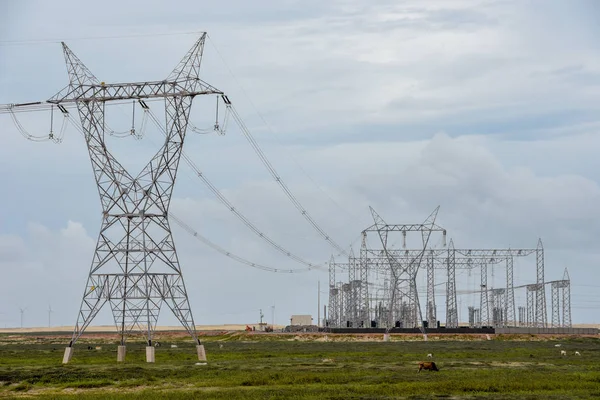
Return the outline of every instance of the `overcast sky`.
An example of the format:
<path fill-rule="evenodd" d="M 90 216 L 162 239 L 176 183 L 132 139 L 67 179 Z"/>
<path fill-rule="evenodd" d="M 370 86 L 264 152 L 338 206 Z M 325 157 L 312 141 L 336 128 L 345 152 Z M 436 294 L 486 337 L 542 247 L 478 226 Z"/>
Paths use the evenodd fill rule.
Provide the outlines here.
<path fill-rule="evenodd" d="M 439 204 L 439 224 L 445 227 L 457 248 L 533 248 L 541 236 L 546 252 L 546 280 L 561 279 L 566 266 L 572 279 L 573 322 L 600 323 L 599 273 L 600 205 L 600 4 L 594 0 L 548 1 L 501 0 L 357 1 L 107 1 L 92 9 L 78 1 L 45 2 L 41 1 L 0 2 L 0 104 L 46 100 L 68 83 L 60 41 L 64 41 L 102 82 L 127 82 L 164 79 L 199 36 L 200 31 L 208 31 L 202 70 L 203 79 L 226 92 L 277 170 L 307 210 L 336 242 L 358 249 L 360 231 L 372 223 L 368 206 L 372 206 L 390 223 L 419 223 Z M 25 308 L 24 326 L 47 326 L 49 305 L 53 306 L 52 325 L 71 325 L 75 322 L 101 221 L 98 195 L 83 138 L 70 126 L 61 144 L 30 142 L 21 136 L 8 115 L 0 115 L 0 326 L 20 326 L 19 308 Z M 326 303 L 327 272 L 280 274 L 253 269 L 214 252 L 173 223 L 173 232 L 197 324 L 256 323 L 261 309 L 271 323 L 271 305 L 275 305 L 275 323 L 288 323 L 291 314 L 317 314 L 317 283 L 321 281 L 321 304 Z M 307 224 L 268 174 L 232 120 L 225 136 L 188 133 L 186 152 L 228 199 L 263 231 L 298 256 L 324 265 L 334 250 Z M 271 248 L 231 214 L 182 162 L 172 204 L 172 212 L 219 245 L 247 259 L 279 268 L 304 268 Z M 156 150 L 159 136 L 148 127 L 146 140 L 112 139 L 108 142 L 117 157 L 136 174 Z M 19 114 L 22 125 L 33 134 L 46 135 L 49 130 L 49 113 Z M 195 101 L 192 123 L 209 128 L 214 118 L 214 101 Z M 534 258 L 515 261 L 516 285 L 534 282 Z M 479 273 L 458 271 L 458 290 L 470 291 L 478 287 Z M 130 129 L 129 107 L 111 116 L 114 130 Z M 476 295 L 459 296 L 461 322 L 467 320 L 466 306 L 479 302 Z M 487 283 L 502 287 L 504 270 L 497 267 Z M 106 307 L 94 324 L 111 324 L 110 310 Z M 165 307 L 158 324 L 176 323 Z M 445 320 L 443 292 L 438 294 L 438 316 Z M 525 293 L 517 292 L 517 305 L 524 305 Z"/>

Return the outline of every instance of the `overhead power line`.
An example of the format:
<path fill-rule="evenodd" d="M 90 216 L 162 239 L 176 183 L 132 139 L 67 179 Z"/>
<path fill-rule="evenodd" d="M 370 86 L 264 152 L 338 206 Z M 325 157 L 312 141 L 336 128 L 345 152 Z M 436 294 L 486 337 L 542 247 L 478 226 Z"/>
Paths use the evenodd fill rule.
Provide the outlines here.
<path fill-rule="evenodd" d="M 270 174 L 286 195 L 295 207 L 316 231 L 334 248 L 343 255 L 348 255 L 344 248 L 339 245 L 320 227 L 291 191 L 285 182 L 281 178 L 268 159 L 256 141 L 253 137 L 238 113 L 235 108 L 231 105 L 231 114 L 247 140 L 250 144 L 259 158 Z"/>
<path fill-rule="evenodd" d="M 237 84 L 246 98 L 252 106 L 257 114 L 264 124 L 266 126 L 274 133 L 273 129 L 259 111 L 248 94 L 227 63 L 211 37 L 207 34 L 209 40 L 223 64 L 233 79 Z M 352 218 L 357 219 L 358 217 L 354 214 L 348 211 L 337 202 L 324 190 L 314 180 L 295 159 L 291 153 L 289 156 L 306 177 L 311 181 L 316 188 L 320 191 L 340 210 Z M 304 217 L 310 218 L 309 222 L 324 238 L 328 238 L 328 236 L 319 226 L 315 227 L 316 224 L 308 214 L 303 214 Z M 347 256 L 348 254 L 345 250 L 333 242 L 330 242 L 331 245 L 343 254 Z M 244 128 L 240 127 L 244 133 L 249 132 L 244 123 Z M 264 165 L 269 169 L 271 166 Z M 260 154 L 262 152 L 259 147 Z"/>
<path fill-rule="evenodd" d="M 172 213 L 168 213 L 171 219 L 188 233 L 207 246 L 232 259 L 236 261 L 247 265 L 254 268 L 277 273 L 287 273 L 304 272 L 312 270 L 312 267 L 296 269 L 288 269 L 274 268 L 250 261 L 230 252 L 219 246 L 200 234 Z M 316 266 L 313 268 L 322 269 L 322 267 Z"/>
<path fill-rule="evenodd" d="M 296 258 L 300 259 L 303 264 L 307 265 L 307 268 L 290 269 L 269 267 L 263 264 L 251 261 L 237 255 L 227 250 L 211 241 L 207 238 L 203 236 L 179 218 L 170 212 L 169 215 L 174 222 L 205 245 L 236 261 L 254 268 L 277 273 L 290 273 L 310 271 L 314 269 L 319 270 L 325 270 L 322 266 L 310 263 L 301 259 L 279 246 L 285 253 L 289 257 L 296 260 Z M 67 114 L 65 117 L 74 127 L 78 132 L 85 136 L 85 134 L 80 126 Z M 145 109 L 153 122 L 157 123 L 156 117 L 151 113 L 150 109 Z M 220 194 L 220 192 L 207 179 L 205 183 L 215 190 Z M 246 218 L 240 213 L 241 218 Z M 163 130 L 159 123 L 159 129 Z M 184 153 L 181 157 L 187 157 Z M 267 237 L 263 236 L 261 237 L 264 239 Z"/>
<path fill-rule="evenodd" d="M 240 219 L 247 227 L 259 237 L 283 254 L 297 262 L 312 268 L 318 268 L 319 266 L 309 262 L 291 252 L 279 244 L 259 229 L 226 198 L 218 189 L 204 174 L 199 168 L 183 150 L 180 157 L 190 166 L 196 175 L 209 189 L 217 198 L 220 202 L 228 208 L 230 212 Z M 150 118 L 163 134 L 166 134 L 165 129 L 150 109 L 149 114 Z"/>

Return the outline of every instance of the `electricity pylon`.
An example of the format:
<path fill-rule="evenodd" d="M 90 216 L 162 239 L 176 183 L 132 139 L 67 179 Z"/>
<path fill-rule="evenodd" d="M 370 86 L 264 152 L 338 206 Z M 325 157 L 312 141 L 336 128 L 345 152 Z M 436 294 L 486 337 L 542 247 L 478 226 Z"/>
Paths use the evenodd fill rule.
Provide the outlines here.
<path fill-rule="evenodd" d="M 63 42 L 62 45 L 69 76 L 69 85 L 46 102 L 68 114 L 67 107 L 73 105 L 77 107 L 102 206 L 102 223 L 88 278 L 73 334 L 64 355 L 63 363 L 68 363 L 72 357 L 73 346 L 105 304 L 109 303 L 121 340 L 117 361 L 124 361 L 126 336 L 135 330 L 142 333 L 147 339 L 146 357 L 148 362 L 154 362 L 154 349 L 152 340 L 161 306 L 165 303 L 197 343 L 197 353 L 200 360 L 206 360 L 204 347 L 198 337 L 168 218 L 169 207 L 187 128 L 192 102 L 195 96 L 216 94 L 226 98 L 223 93 L 200 79 L 199 74 L 206 34 L 204 33 L 165 80 L 157 81 L 109 84 L 99 81 Z M 164 144 L 137 176 L 131 175 L 108 150 L 105 141 L 104 109 L 107 102 L 128 100 L 138 100 L 143 109 L 148 107 L 143 99 L 164 99 L 166 120 Z"/>

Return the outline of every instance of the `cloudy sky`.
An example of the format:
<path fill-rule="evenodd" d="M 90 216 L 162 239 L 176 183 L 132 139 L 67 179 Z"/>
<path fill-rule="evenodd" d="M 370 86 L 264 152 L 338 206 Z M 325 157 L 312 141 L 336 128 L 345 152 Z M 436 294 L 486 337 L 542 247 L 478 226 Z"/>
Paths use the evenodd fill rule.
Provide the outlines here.
<path fill-rule="evenodd" d="M 598 288 L 600 176 L 600 5 L 595 0 L 549 1 L 498 0 L 360 1 L 356 0 L 304 1 L 153 1 L 120 2 L 108 0 L 93 10 L 76 1 L 48 2 L 36 1 L 0 2 L 0 104 L 45 100 L 68 84 L 60 43 L 62 39 L 102 82 L 127 82 L 164 79 L 203 31 L 208 31 L 202 78 L 225 91 L 279 173 L 317 223 L 341 245 L 358 249 L 360 231 L 372 223 L 368 206 L 375 208 L 389 223 L 419 223 L 439 204 L 439 221 L 459 248 L 533 248 L 541 236 L 546 252 L 546 280 L 560 279 L 566 267 L 572 279 L 573 318 L 576 323 L 600 323 Z M 49 305 L 53 306 L 52 325 L 74 324 L 101 222 L 100 205 L 84 141 L 70 125 L 61 144 L 25 140 L 6 114 L 0 116 L 0 327 L 20 326 L 19 308 L 25 308 L 23 326 L 47 326 Z M 273 304 L 276 323 L 287 323 L 291 314 L 317 314 L 317 284 L 321 281 L 321 305 L 326 301 L 327 273 L 316 271 L 280 274 L 254 269 L 216 253 L 175 224 L 173 231 L 197 324 L 257 322 L 261 308 L 270 323 Z M 323 265 L 334 251 L 306 222 L 274 182 L 232 120 L 225 136 L 188 133 L 186 152 L 222 193 L 264 232 L 298 256 Z M 277 268 L 292 269 L 304 267 L 274 250 L 244 226 L 182 162 L 172 204 L 173 213 L 220 246 L 244 258 Z M 144 140 L 109 138 L 114 154 L 136 174 L 157 148 L 159 134 L 149 127 Z M 49 113 L 19 114 L 21 123 L 33 135 L 47 135 L 50 123 Z M 214 99 L 196 101 L 191 122 L 200 127 L 210 127 L 214 118 Z M 534 258 L 515 261 L 516 285 L 534 282 Z M 114 131 L 130 129 L 130 108 L 121 107 L 111 115 Z M 459 271 L 457 289 L 468 292 L 478 286 L 478 272 Z M 479 302 L 474 294 L 460 295 L 460 320 L 467 320 L 466 306 Z M 497 267 L 487 282 L 501 288 L 504 270 Z M 97 317 L 96 324 L 112 323 L 108 307 Z M 159 324 L 174 324 L 174 319 L 165 308 Z M 444 320 L 444 297 L 440 291 L 438 301 L 439 316 Z M 516 302 L 523 306 L 524 293 L 518 293 Z"/>

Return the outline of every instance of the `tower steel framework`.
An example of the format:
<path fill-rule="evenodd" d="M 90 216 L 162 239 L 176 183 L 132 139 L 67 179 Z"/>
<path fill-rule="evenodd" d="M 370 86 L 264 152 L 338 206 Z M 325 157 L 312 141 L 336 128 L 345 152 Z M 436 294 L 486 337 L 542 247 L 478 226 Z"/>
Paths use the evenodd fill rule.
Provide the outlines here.
<path fill-rule="evenodd" d="M 62 46 L 69 77 L 69 85 L 45 102 L 67 115 L 67 108 L 75 106 L 78 112 L 103 210 L 101 227 L 73 333 L 63 358 L 63 363 L 69 363 L 73 353 L 73 346 L 104 306 L 109 303 L 120 338 L 118 361 L 124 361 L 126 336 L 136 331 L 144 335 L 147 342 L 146 354 L 148 362 L 154 362 L 153 336 L 162 304 L 166 305 L 196 342 L 199 360 L 206 360 L 205 350 L 197 334 L 190 304 L 168 217 L 171 198 L 183 149 L 193 99 L 197 96 L 218 95 L 229 105 L 228 99 L 222 92 L 200 79 L 200 69 L 206 36 L 204 32 L 165 80 L 128 83 L 101 83 L 63 41 Z M 110 132 L 105 122 L 105 107 L 108 102 L 136 101 L 145 109 L 149 109 L 145 101 L 164 99 L 165 109 L 165 138 L 161 147 L 136 176 L 130 174 L 109 151 L 105 139 Z M 44 104 L 39 102 L 20 104 L 24 106 Z"/>
<path fill-rule="evenodd" d="M 56 104 L 76 102 L 102 204 L 102 225 L 74 331 L 63 361 L 68 362 L 72 352 L 72 347 L 104 305 L 109 302 L 121 339 L 121 346 L 125 346 L 126 336 L 134 330 L 142 331 L 147 341 L 147 361 L 154 362 L 152 340 L 162 303 L 166 304 L 198 345 L 198 359 L 205 360 L 204 348 L 197 334 L 191 308 L 168 218 L 169 208 L 187 128 L 192 102 L 195 96 L 223 93 L 200 79 L 199 75 L 206 35 L 204 33 L 165 80 L 160 81 L 118 84 L 107 84 L 98 80 L 63 42 L 63 48 L 70 80 L 68 87 L 48 101 Z M 137 176 L 131 175 L 108 151 L 104 138 L 104 105 L 109 101 L 132 99 L 142 102 L 150 98 L 163 98 L 165 103 L 166 137 L 162 146 Z"/>

